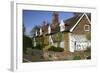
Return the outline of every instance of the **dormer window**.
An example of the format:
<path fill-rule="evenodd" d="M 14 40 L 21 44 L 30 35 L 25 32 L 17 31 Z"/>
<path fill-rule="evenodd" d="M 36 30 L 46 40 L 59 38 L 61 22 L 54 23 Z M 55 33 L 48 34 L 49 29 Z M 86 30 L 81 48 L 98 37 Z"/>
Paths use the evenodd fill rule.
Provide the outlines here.
<path fill-rule="evenodd" d="M 84 31 L 90 31 L 90 26 L 88 25 L 84 25 Z"/>

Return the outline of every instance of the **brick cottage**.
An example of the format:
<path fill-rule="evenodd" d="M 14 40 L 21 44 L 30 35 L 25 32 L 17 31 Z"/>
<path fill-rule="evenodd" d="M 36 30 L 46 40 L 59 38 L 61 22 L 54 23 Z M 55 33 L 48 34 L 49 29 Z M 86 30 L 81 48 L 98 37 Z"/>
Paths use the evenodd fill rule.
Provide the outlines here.
<path fill-rule="evenodd" d="M 86 48 L 92 46 L 90 45 L 91 41 L 91 15 L 88 13 L 76 13 L 75 16 L 70 18 L 66 20 L 60 20 L 60 23 L 59 20 L 59 13 L 57 12 L 53 12 L 52 16 L 52 20 L 51 24 L 48 24 L 45 20 L 43 24 L 44 24 L 44 25 L 40 27 L 40 28 L 36 30 L 34 35 L 33 38 L 33 45 L 36 46 L 37 44 L 37 39 L 41 45 L 42 44 L 43 44 L 47 46 L 50 45 L 57 47 L 58 46 L 64 48 L 64 51 L 74 52 L 75 51 L 82 51 L 88 49 Z"/>

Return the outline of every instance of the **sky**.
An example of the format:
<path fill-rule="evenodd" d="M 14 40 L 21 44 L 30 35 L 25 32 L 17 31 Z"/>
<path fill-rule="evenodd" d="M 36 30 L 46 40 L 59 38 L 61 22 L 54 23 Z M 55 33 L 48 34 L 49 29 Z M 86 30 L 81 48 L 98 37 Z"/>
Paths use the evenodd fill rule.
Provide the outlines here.
<path fill-rule="evenodd" d="M 49 23 L 53 22 L 52 21 L 52 17 L 53 11 L 43 11 L 29 10 L 23 10 L 23 23 L 26 29 L 26 35 L 30 35 L 30 32 L 34 26 L 39 25 L 40 25 L 44 22 L 42 21 L 45 21 Z M 65 20 L 74 16 L 72 12 L 59 12 L 59 21 L 64 20 Z"/>

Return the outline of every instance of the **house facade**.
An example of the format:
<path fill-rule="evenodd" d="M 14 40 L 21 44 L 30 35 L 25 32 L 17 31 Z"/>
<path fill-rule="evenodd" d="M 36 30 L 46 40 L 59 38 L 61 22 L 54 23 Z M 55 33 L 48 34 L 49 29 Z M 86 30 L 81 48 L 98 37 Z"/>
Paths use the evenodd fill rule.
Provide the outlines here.
<path fill-rule="evenodd" d="M 61 20 L 59 23 L 59 16 L 58 12 L 53 12 L 52 17 L 52 23 L 48 25 L 45 21 L 44 25 L 39 29 L 41 30 L 36 31 L 35 37 L 33 39 L 34 45 L 36 45 L 36 39 L 38 39 L 38 42 L 41 38 L 42 42 L 41 40 L 40 43 L 44 44 L 45 46 L 52 45 L 56 47 L 59 47 L 57 46 L 64 48 L 65 51 L 69 51 L 72 52 L 77 51 L 81 51 L 85 50 L 92 45 L 90 45 L 91 41 L 91 21 L 90 17 L 92 17 L 86 13 L 82 13 L 66 20 Z"/>

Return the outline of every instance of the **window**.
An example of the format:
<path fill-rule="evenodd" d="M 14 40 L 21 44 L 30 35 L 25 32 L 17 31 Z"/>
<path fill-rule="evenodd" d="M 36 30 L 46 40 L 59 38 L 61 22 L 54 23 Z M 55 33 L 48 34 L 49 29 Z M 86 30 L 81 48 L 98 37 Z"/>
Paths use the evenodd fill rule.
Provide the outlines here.
<path fill-rule="evenodd" d="M 84 27 L 84 31 L 89 31 L 90 30 L 90 26 L 89 25 L 85 25 Z"/>

